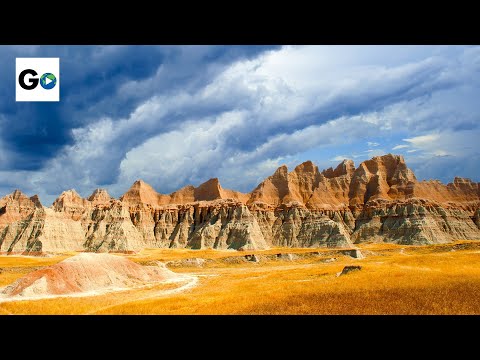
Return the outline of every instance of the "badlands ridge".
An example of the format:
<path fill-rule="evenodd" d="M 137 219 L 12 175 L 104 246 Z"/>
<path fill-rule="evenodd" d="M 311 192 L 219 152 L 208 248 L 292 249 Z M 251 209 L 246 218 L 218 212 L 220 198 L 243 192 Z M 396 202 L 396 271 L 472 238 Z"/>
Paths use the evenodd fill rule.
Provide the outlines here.
<path fill-rule="evenodd" d="M 217 178 L 211 179 L 197 187 L 187 186 L 169 195 L 157 193 L 151 186 L 138 179 L 120 199 L 114 199 L 103 189 L 96 189 L 88 199 L 83 198 L 73 190 L 64 191 L 50 207 L 43 206 L 37 196 L 28 197 L 18 190 L 0 199 L 0 252 L 31 254 L 42 252 L 85 251 L 101 252 L 116 251 L 135 251 L 145 248 L 172 248 L 263 249 L 280 246 L 291 247 L 348 247 L 361 242 L 387 242 L 403 244 L 423 244 L 442 243 L 458 240 L 480 240 L 480 184 L 467 179 L 456 177 L 453 182 L 445 185 L 436 180 L 418 181 L 401 156 L 389 154 L 364 161 L 356 169 L 352 160 L 345 160 L 336 167 L 321 171 L 310 161 L 304 162 L 290 172 L 285 165 L 280 167 L 248 194 L 222 188 Z"/>

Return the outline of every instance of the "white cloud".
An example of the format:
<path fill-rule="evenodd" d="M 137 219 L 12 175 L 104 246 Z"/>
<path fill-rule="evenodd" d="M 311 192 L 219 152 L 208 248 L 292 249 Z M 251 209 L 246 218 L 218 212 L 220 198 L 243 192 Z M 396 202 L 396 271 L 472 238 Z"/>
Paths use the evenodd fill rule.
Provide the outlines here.
<path fill-rule="evenodd" d="M 337 155 L 339 156 L 335 156 L 335 157 L 330 159 L 330 161 L 340 162 L 346 159 L 350 159 L 351 157 L 352 156 L 342 155 Z"/>
<path fill-rule="evenodd" d="M 465 85 L 479 67 L 479 48 L 393 47 L 322 47 L 286 46 L 279 50 L 267 52 L 254 59 L 235 62 L 198 90 L 182 89 L 151 96 L 134 109 L 130 115 L 120 119 L 104 118 L 73 131 L 74 144 L 66 147 L 39 172 L 34 173 L 29 181 L 32 189 L 44 188 L 47 194 L 53 194 L 69 187 L 75 187 L 84 197 L 114 173 L 119 175 L 108 188 L 118 197 L 138 178 L 151 182 L 159 191 L 168 192 L 188 183 L 196 184 L 216 176 L 231 187 L 251 190 L 261 177 L 268 175 L 282 162 L 290 161 L 296 155 L 310 149 L 335 148 L 340 145 L 351 144 L 354 150 L 337 150 L 352 152 L 351 156 L 337 155 L 329 161 L 340 161 L 346 158 L 362 158 L 385 154 L 381 144 L 371 140 L 403 133 L 405 143 L 394 146 L 391 150 L 410 149 L 412 156 L 460 155 L 474 152 L 476 141 L 479 109 L 476 92 Z M 150 79 L 124 84 L 119 91 L 125 97 L 152 91 L 155 82 L 167 75 L 162 67 Z M 365 144 L 376 149 L 363 150 Z M 458 130 L 470 127 L 474 130 Z"/>
<path fill-rule="evenodd" d="M 243 122 L 244 114 L 240 112 L 223 113 L 215 119 L 205 119 L 201 121 L 192 121 L 184 125 L 182 129 L 175 130 L 152 138 L 139 146 L 134 148 L 127 153 L 120 166 L 121 172 L 119 182 L 123 184 L 128 184 L 140 178 L 150 181 L 168 185 L 167 192 L 173 191 L 187 182 L 195 182 L 208 180 L 202 177 L 200 169 L 207 168 L 214 172 L 221 167 L 224 161 L 231 161 L 227 158 L 233 154 L 228 148 L 224 140 L 226 131 Z M 157 189 L 161 192 L 166 190 Z"/>
<path fill-rule="evenodd" d="M 433 133 L 432 134 L 422 135 L 423 136 L 418 136 L 411 138 L 403 139 L 403 141 L 405 141 L 411 144 L 412 146 L 421 148 L 430 146 L 436 141 L 440 138 L 440 134 L 436 133 L 437 134 Z"/>
<path fill-rule="evenodd" d="M 368 152 L 368 155 L 369 159 L 370 157 L 379 156 L 385 155 L 387 152 L 385 150 L 381 149 L 376 149 Z"/>
<path fill-rule="evenodd" d="M 480 129 L 474 129 L 472 130 L 462 130 L 458 131 L 446 130 L 436 132 L 404 139 L 403 141 L 408 142 L 413 149 L 412 149 L 407 152 L 421 152 L 423 156 L 462 156 L 474 155 L 479 153 L 476 143 L 480 137 Z"/>

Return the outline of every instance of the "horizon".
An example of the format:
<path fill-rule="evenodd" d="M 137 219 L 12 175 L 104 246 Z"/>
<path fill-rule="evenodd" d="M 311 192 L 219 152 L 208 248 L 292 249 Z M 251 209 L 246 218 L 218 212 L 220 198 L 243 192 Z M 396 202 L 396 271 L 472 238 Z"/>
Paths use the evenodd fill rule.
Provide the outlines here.
<path fill-rule="evenodd" d="M 74 189 L 85 198 L 96 188 L 106 188 L 112 197 L 119 198 L 139 177 L 165 195 L 191 184 L 200 184 L 211 178 L 221 179 L 222 187 L 248 193 L 284 163 L 290 169 L 309 159 L 321 169 L 332 167 L 344 158 L 352 159 L 355 163 L 393 152 L 403 156 L 419 181 L 435 179 L 447 184 L 457 176 L 480 182 L 480 152 L 474 144 L 480 136 L 480 46 L 110 46 L 9 46 L 1 45 L 0 57 L 5 65 L 0 71 L 5 80 L 0 86 L 0 198 L 19 188 L 24 194 L 36 194 L 44 203 L 52 203 L 65 189 Z M 61 77 L 60 103 L 15 102 L 15 57 L 59 57 Z"/>
<path fill-rule="evenodd" d="M 197 188 L 210 181 L 216 179 L 223 190 L 231 190 L 245 194 L 250 194 L 267 178 L 271 176 L 280 168 L 284 166 L 287 167 L 289 173 L 294 171 L 297 167 L 306 163 L 310 162 L 317 167 L 319 172 L 322 173 L 327 170 L 334 169 L 345 161 L 352 161 L 355 167 L 355 171 L 365 161 L 389 155 L 402 157 L 404 156 L 399 154 L 387 153 L 389 154 L 375 156 L 370 159 L 365 160 L 361 162 L 356 167 L 354 159 L 343 159 L 335 166 L 331 166 L 327 168 L 321 169 L 318 166 L 314 161 L 306 160 L 292 168 L 285 164 L 280 164 L 278 168 L 275 171 L 253 187 L 249 192 L 242 192 L 232 188 L 227 188 L 222 186 L 221 179 L 215 177 L 207 179 L 198 184 L 188 184 L 169 193 L 164 193 L 158 190 L 149 183 L 140 178 L 135 180 L 120 196 L 113 196 L 106 187 L 101 187 L 93 189 L 89 194 L 80 194 L 75 188 L 65 189 L 53 200 L 49 206 L 46 206 L 42 201 L 41 197 L 37 194 L 30 195 L 26 193 L 21 189 L 16 188 L 7 194 L 0 194 L 0 199 L 13 194 L 17 191 L 19 191 L 26 196 L 30 198 L 37 196 L 43 207 L 51 207 L 58 198 L 65 192 L 73 191 L 82 198 L 86 200 L 96 192 L 100 190 L 106 191 L 109 196 L 113 199 L 119 200 L 126 193 L 138 182 L 142 182 L 152 188 L 158 195 L 171 195 L 176 192 L 190 186 Z M 423 179 L 421 180 L 417 179 L 418 182 L 438 181 L 444 185 L 453 184 L 456 177 L 457 178 L 461 178 L 472 181 L 472 179 L 459 176 L 456 176 L 448 182 L 443 182 L 439 179 Z M 408 164 L 405 162 L 409 170 Z"/>

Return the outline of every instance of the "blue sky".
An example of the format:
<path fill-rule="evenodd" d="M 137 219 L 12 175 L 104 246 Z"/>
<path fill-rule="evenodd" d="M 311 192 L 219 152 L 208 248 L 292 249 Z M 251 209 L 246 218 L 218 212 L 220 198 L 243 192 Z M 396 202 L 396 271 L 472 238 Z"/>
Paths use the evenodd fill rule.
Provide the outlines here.
<path fill-rule="evenodd" d="M 457 175 L 480 181 L 480 148 L 477 143 L 480 138 L 480 47 L 465 46 L 0 46 L 0 123 L 0 197 L 18 188 L 30 195 L 39 194 L 44 205 L 49 205 L 64 190 L 73 188 L 86 197 L 96 188 L 102 187 L 118 198 L 137 179 L 142 178 L 161 193 L 169 193 L 187 184 L 197 185 L 213 177 L 218 177 L 224 187 L 248 192 L 283 163 L 291 168 L 306 160 L 313 160 L 321 169 L 336 165 L 344 158 L 352 158 L 357 166 L 363 160 L 386 153 L 402 154 L 419 179 L 439 179 L 447 184 Z M 61 101 L 57 103 L 15 103 L 15 57 L 60 57 L 61 75 Z"/>

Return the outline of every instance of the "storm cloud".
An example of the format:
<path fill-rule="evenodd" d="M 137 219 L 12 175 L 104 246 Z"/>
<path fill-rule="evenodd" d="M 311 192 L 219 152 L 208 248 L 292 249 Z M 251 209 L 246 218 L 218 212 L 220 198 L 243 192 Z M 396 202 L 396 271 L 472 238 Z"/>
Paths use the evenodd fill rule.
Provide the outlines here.
<path fill-rule="evenodd" d="M 38 193 L 45 204 L 49 204 L 62 190 L 74 188 L 85 197 L 98 187 L 106 187 L 113 196 L 120 196 L 136 179 L 141 178 L 163 193 L 168 193 L 188 184 L 196 185 L 212 177 L 219 177 L 223 186 L 248 192 L 282 163 L 292 166 L 309 159 L 321 166 L 332 166 L 344 157 L 352 158 L 357 163 L 372 156 L 390 152 L 403 154 L 419 178 L 437 178 L 445 182 L 451 181 L 454 175 L 480 180 L 480 153 L 474 143 L 480 134 L 480 103 L 478 97 L 480 86 L 480 47 L 440 46 L 292 46 L 276 47 L 242 46 L 81 46 L 14 47 L 2 46 L 0 75 L 7 79 L 0 84 L 0 196 L 19 188 L 30 194 Z M 57 103 L 16 103 L 14 97 L 14 57 L 55 56 L 61 59 L 61 101 Z"/>

